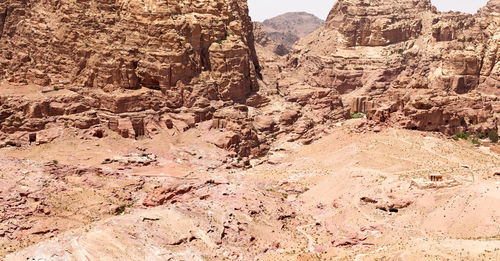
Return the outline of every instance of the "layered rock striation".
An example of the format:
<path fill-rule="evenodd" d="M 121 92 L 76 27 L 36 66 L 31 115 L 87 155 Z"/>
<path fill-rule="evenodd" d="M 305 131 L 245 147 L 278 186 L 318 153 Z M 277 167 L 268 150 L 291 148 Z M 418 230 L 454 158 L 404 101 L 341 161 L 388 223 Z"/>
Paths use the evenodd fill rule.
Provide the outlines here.
<path fill-rule="evenodd" d="M 106 1 L 79 2 L 67 1 L 22 1 L 12 0 L 3 3 L 0 49 L 2 54 L 0 78 L 12 83 L 32 83 L 44 86 L 54 85 L 98 88 L 109 92 L 119 89 L 130 89 L 151 88 L 176 93 L 181 92 L 179 85 L 184 84 L 197 85 L 204 79 L 207 85 L 199 85 L 187 94 L 230 100 L 242 99 L 257 87 L 255 83 L 256 70 L 259 66 L 255 53 L 252 26 L 248 13 L 246 2 L 238 1 L 225 2 L 219 1 Z"/>
<path fill-rule="evenodd" d="M 1 144 L 23 144 L 28 142 L 29 133 L 72 127 L 93 133 L 93 128 L 106 128 L 124 137 L 149 136 L 163 128 L 184 131 L 195 126 L 198 122 L 210 120 L 217 109 L 245 103 L 248 98 L 258 90 L 259 64 L 254 46 L 253 26 L 250 18 L 246 1 L 199 0 L 175 1 L 143 1 L 133 0 L 107 1 L 39 1 L 10 0 L 0 3 L 0 134 Z M 235 131 L 241 133 L 241 127 Z"/>
<path fill-rule="evenodd" d="M 339 0 L 331 11 L 324 27 L 318 33 L 307 37 L 298 42 L 288 60 L 288 71 L 306 83 L 315 87 L 330 88 L 339 92 L 347 103 L 352 103 L 356 98 L 363 97 L 370 103 L 375 103 L 371 113 L 372 119 L 396 122 L 407 128 L 442 132 L 453 134 L 461 131 L 474 132 L 482 132 L 498 128 L 495 113 L 499 112 L 498 92 L 500 87 L 499 39 L 500 17 L 498 1 L 491 1 L 475 15 L 460 13 L 439 13 L 430 1 L 409 0 L 397 1 L 385 1 Z"/>

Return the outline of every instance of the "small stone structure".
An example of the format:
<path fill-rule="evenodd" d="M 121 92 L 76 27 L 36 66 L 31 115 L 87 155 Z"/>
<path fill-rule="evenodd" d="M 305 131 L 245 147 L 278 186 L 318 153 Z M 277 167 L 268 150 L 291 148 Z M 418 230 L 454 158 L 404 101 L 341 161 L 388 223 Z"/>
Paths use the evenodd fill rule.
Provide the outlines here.
<path fill-rule="evenodd" d="M 443 177 L 442 174 L 436 173 L 432 173 L 434 174 L 430 174 L 429 177 L 431 181 L 435 182 L 439 182 L 443 181 Z"/>
<path fill-rule="evenodd" d="M 120 118 L 116 117 L 108 119 L 108 125 L 109 129 L 117 133 L 124 138 L 134 138 L 136 139 L 142 136 L 146 135 L 145 123 L 144 118 L 140 117 L 135 117 L 128 117 Z"/>
<path fill-rule="evenodd" d="M 366 96 L 362 97 L 355 97 L 352 102 L 351 111 L 351 113 L 358 113 L 367 112 L 375 107 L 375 105 L 374 101 L 368 101 L 368 97 L 364 97 Z"/>
<path fill-rule="evenodd" d="M 217 129 L 222 129 L 227 127 L 227 121 L 223 119 L 220 119 L 216 118 L 212 120 L 212 128 Z"/>

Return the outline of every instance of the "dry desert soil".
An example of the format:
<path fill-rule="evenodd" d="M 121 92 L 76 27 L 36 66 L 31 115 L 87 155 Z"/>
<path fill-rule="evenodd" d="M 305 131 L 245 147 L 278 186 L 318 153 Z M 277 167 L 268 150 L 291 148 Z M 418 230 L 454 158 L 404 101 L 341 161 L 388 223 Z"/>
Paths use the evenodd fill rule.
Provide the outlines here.
<path fill-rule="evenodd" d="M 500 145 L 497 140 L 500 120 L 500 0 L 491 0 L 475 14 L 438 11 L 429 0 L 336 0 L 325 21 L 304 12 L 284 14 L 260 23 L 252 22 L 246 0 L 0 0 L 0 261 L 237 260 L 357 260 L 403 261 L 422 260 L 500 260 Z"/>

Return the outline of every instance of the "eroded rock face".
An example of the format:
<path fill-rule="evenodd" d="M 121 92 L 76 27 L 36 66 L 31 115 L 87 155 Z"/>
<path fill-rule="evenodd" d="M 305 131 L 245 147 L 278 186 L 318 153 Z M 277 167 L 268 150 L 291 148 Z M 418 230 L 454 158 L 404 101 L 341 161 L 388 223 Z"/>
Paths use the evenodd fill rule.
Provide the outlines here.
<path fill-rule="evenodd" d="M 137 192 L 143 189 L 144 181 L 138 178 L 134 178 L 97 168 L 63 165 L 53 162 L 44 164 L 30 160 L 15 160 L 3 157 L 0 161 L 7 174 L 3 174 L 0 180 L 0 209 L 2 213 L 0 217 L 0 244 L 7 246 L 0 251 L 0 255 L 4 255 L 11 248 L 25 247 L 28 241 L 35 242 L 47 239 L 63 231 L 83 226 L 92 222 L 97 218 L 103 218 L 112 216 L 123 210 L 125 206 L 131 204 L 137 196 Z M 60 218 L 68 215 L 74 216 L 71 220 L 67 219 L 64 221 Z M 61 202 L 65 202 L 66 207 L 61 207 Z"/>
<path fill-rule="evenodd" d="M 430 1 L 421 1 L 417 0 L 403 1 L 399 4 L 395 4 L 390 1 L 371 1 L 356 0 L 352 1 L 339 1 L 332 9 L 327 19 L 327 27 L 332 28 L 337 28 L 341 34 L 343 44 L 348 47 L 361 46 L 383 46 L 417 38 L 421 34 L 422 28 L 422 20 L 420 13 L 431 9 Z"/>
<path fill-rule="evenodd" d="M 313 15 L 305 12 L 289 12 L 261 22 L 254 22 L 254 30 L 256 37 L 256 42 L 261 45 L 271 50 L 276 54 L 282 56 L 289 53 L 294 43 L 298 41 L 299 39 L 308 35 L 324 25 L 324 21 Z"/>
<path fill-rule="evenodd" d="M 214 0 L 146 2 L 137 0 L 84 2 L 62 1 L 27 1 L 9 0 L 0 4 L 0 83 L 0 141 L 0 145 L 23 145 L 29 141 L 28 134 L 52 128 L 60 129 L 72 127 L 95 134 L 94 128 L 107 128 L 125 138 L 149 137 L 162 129 L 172 129 L 183 132 L 201 122 L 210 120 L 214 112 L 222 108 L 242 104 L 258 90 L 259 65 L 254 45 L 253 26 L 249 16 L 246 1 L 230 1 Z"/>
<path fill-rule="evenodd" d="M 0 77 L 10 82 L 31 83 L 43 85 L 76 85 L 112 91 L 118 89 L 137 89 L 143 87 L 168 90 L 175 88 L 180 83 L 201 83 L 202 79 L 193 79 L 203 74 L 200 78 L 209 79 L 212 73 L 217 73 L 224 56 L 234 56 L 229 51 L 237 51 L 239 55 L 234 57 L 240 59 L 232 63 L 241 63 L 243 68 L 233 68 L 235 72 L 244 75 L 233 79 L 243 88 L 239 92 L 240 96 L 223 96 L 224 99 L 240 99 L 252 89 L 256 87 L 252 78 L 256 76 L 257 61 L 253 47 L 252 27 L 245 1 L 197 1 L 181 2 L 105 1 L 92 2 L 52 1 L 29 2 L 13 0 L 4 2 L 2 10 L 6 10 L 1 19 L 3 31 L 0 46 L 2 54 L 2 70 Z M 213 74 L 214 80 L 211 84 L 227 88 L 225 76 L 220 80 Z M 216 42 L 225 47 L 215 52 L 209 48 Z"/>
<path fill-rule="evenodd" d="M 374 104 L 372 114 L 378 114 L 380 119 L 402 123 L 404 127 L 425 130 L 439 130 L 450 134 L 462 131 L 477 131 L 497 128 L 497 120 L 494 115 L 498 110 L 498 97 L 500 85 L 499 68 L 499 30 L 500 16 L 498 11 L 499 1 L 492 1 L 475 15 L 459 13 L 440 13 L 432 6 L 430 1 L 405 0 L 401 1 L 371 1 L 341 0 L 336 3 L 329 15 L 325 25 L 317 34 L 311 35 L 299 41 L 288 60 L 288 65 L 281 82 L 285 82 L 285 77 L 294 77 L 314 87 L 331 88 L 342 94 L 346 104 L 357 104 L 355 100 L 359 97 L 368 97 L 364 103 Z M 419 108 L 417 100 L 425 100 L 425 108 Z M 357 112 L 359 107 L 351 110 Z"/>

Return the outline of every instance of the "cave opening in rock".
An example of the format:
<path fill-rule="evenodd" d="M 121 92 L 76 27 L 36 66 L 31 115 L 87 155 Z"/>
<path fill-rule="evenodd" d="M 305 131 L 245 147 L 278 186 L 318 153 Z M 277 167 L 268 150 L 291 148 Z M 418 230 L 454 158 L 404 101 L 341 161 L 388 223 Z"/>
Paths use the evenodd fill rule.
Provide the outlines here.
<path fill-rule="evenodd" d="M 29 142 L 31 143 L 36 142 L 37 138 L 37 134 L 35 133 L 30 133 L 29 136 Z"/>
<path fill-rule="evenodd" d="M 160 84 L 159 80 L 151 78 L 147 78 L 149 79 L 142 79 L 141 82 L 143 86 L 147 88 L 156 90 L 160 90 Z"/>

